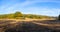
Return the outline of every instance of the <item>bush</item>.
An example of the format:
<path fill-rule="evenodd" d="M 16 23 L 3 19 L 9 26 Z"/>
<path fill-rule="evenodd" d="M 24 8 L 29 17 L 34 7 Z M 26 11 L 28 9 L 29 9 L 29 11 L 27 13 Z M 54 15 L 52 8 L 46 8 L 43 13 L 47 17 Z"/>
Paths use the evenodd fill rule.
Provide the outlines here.
<path fill-rule="evenodd" d="M 58 20 L 60 20 L 60 14 L 58 17 Z"/>
<path fill-rule="evenodd" d="M 23 17 L 22 13 L 17 11 L 14 15 L 15 19 L 17 17 Z"/>

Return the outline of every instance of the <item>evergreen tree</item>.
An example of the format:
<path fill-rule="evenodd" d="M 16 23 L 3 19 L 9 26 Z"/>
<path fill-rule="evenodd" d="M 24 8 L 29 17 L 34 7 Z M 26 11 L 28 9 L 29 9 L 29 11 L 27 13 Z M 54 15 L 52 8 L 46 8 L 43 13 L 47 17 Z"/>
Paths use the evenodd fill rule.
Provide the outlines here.
<path fill-rule="evenodd" d="M 58 20 L 60 20 L 60 14 L 58 17 Z"/>

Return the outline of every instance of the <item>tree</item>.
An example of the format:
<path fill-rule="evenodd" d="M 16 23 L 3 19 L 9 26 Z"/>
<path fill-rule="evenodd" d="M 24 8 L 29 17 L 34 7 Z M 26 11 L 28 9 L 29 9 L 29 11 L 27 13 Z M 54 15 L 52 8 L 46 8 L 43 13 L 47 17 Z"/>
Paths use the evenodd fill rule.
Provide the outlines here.
<path fill-rule="evenodd" d="M 60 14 L 58 17 L 58 20 L 60 20 Z"/>
<path fill-rule="evenodd" d="M 14 17 L 22 17 L 23 16 L 21 12 L 17 11 L 14 15 Z"/>

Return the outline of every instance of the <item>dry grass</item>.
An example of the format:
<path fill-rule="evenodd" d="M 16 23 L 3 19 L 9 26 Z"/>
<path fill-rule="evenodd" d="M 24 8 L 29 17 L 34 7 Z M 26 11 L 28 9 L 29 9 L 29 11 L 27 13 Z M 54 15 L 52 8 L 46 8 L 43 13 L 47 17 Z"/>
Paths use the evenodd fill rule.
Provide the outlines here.
<path fill-rule="evenodd" d="M 35 20 L 18 20 L 17 22 L 16 20 L 0 20 L 0 32 L 60 32 L 60 29 L 58 30 L 57 29 L 53 29 L 57 27 L 47 26 L 50 25 L 50 22 L 53 22 L 54 23 L 54 21 L 57 21 L 55 20 L 53 21 L 53 20 L 43 20 L 43 21 L 37 20 L 35 21 Z M 36 24 L 36 23 L 40 23 L 40 24 Z M 47 24 L 46 26 L 45 24 Z M 60 28 L 60 26 L 58 26 Z M 53 28 L 52 30 L 51 28 Z M 47 22 L 47 23 L 46 23 Z M 56 23 L 55 23 L 56 24 Z M 51 25 L 52 25 L 52 24 Z"/>

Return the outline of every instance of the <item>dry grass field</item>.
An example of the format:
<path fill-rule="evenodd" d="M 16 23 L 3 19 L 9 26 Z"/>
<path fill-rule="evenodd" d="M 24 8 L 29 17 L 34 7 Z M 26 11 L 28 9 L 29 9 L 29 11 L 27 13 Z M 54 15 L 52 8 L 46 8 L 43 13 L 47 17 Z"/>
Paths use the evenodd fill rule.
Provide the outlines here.
<path fill-rule="evenodd" d="M 0 32 L 60 32 L 60 21 L 56 20 L 41 20 L 43 21 L 38 20 L 26 21 L 22 21 L 10 20 L 0 20 Z"/>

